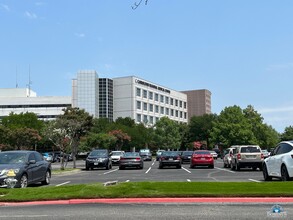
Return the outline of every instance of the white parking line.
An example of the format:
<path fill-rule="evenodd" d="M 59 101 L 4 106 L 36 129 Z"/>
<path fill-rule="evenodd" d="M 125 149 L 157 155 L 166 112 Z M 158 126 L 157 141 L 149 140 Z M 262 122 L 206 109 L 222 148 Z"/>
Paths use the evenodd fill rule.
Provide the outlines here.
<path fill-rule="evenodd" d="M 182 169 L 189 173 L 190 173 L 192 172 L 187 169 L 183 167 L 181 167 Z"/>
<path fill-rule="evenodd" d="M 216 169 L 228 172 L 233 173 L 234 173 L 236 172 L 228 169 L 224 169 L 216 167 L 214 168 Z"/>
<path fill-rule="evenodd" d="M 261 183 L 262 181 L 255 180 L 253 179 L 248 179 L 253 182 Z"/>
<path fill-rule="evenodd" d="M 107 174 L 114 172 L 118 170 L 118 168 L 114 170 L 113 170 L 103 173 L 104 175 Z"/>
<path fill-rule="evenodd" d="M 147 174 L 151 169 L 151 167 L 149 167 L 147 171 L 144 173 Z"/>
<path fill-rule="evenodd" d="M 69 183 L 71 182 L 69 181 L 62 183 L 55 186 L 57 187 L 68 184 Z"/>
<path fill-rule="evenodd" d="M 155 164 L 156 160 L 154 160 L 152 164 L 152 166 Z"/>
<path fill-rule="evenodd" d="M 189 179 L 187 179 L 187 182 L 191 182 L 191 180 Z"/>

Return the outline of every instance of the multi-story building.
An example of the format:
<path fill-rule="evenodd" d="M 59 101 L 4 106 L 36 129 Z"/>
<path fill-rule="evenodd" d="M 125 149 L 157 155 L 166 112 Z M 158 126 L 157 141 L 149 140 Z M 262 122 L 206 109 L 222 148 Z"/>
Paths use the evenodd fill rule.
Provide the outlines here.
<path fill-rule="evenodd" d="M 10 88 L 8 89 L 0 89 L 0 118 L 7 116 L 12 112 L 16 114 L 31 112 L 35 113 L 40 119 L 47 120 L 54 119 L 58 116 L 64 114 L 63 109 L 71 106 L 71 97 L 61 96 L 55 97 L 57 96 L 48 96 L 38 97 L 35 92 L 28 88 Z"/>
<path fill-rule="evenodd" d="M 96 71 L 81 71 L 77 73 L 77 78 L 73 80 L 73 93 L 72 97 L 73 103 L 73 107 L 78 107 L 84 109 L 95 117 L 105 117 L 114 120 L 120 117 L 124 118 L 129 117 L 133 119 L 138 123 L 142 122 L 150 125 L 154 124 L 162 117 L 166 116 L 173 120 L 180 122 L 187 122 L 188 115 L 187 112 L 187 95 L 181 92 L 178 92 L 134 76 L 122 77 L 110 79 L 104 78 L 99 78 Z"/>
<path fill-rule="evenodd" d="M 187 95 L 188 109 L 188 122 L 192 116 L 200 116 L 206 114 L 211 114 L 211 93 L 210 91 L 205 89 L 200 89 L 202 90 L 197 90 L 181 91 Z"/>

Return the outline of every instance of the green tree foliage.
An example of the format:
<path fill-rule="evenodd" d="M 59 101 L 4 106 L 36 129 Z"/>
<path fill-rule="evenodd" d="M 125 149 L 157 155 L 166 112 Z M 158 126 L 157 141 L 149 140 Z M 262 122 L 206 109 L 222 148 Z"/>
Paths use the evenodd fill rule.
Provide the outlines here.
<path fill-rule="evenodd" d="M 180 134 L 179 127 L 177 122 L 173 121 L 167 117 L 163 117 L 156 123 L 155 128 L 155 137 L 159 148 L 162 149 L 176 149 L 180 148 L 181 139 Z"/>
<path fill-rule="evenodd" d="M 15 129 L 10 129 L 9 133 L 8 134 L 9 144 L 12 148 L 14 150 L 35 150 L 37 144 L 41 139 L 41 135 L 40 137 L 39 132 L 33 129 L 27 128 L 17 128 Z"/>
<path fill-rule="evenodd" d="M 131 141 L 131 137 L 126 133 L 122 132 L 124 131 L 118 130 L 113 130 L 108 133 L 116 138 L 115 149 L 116 150 L 121 150 L 122 147 L 130 141 Z"/>
<path fill-rule="evenodd" d="M 201 116 L 195 116 L 191 117 L 189 125 L 189 140 L 190 142 L 199 141 L 205 141 L 209 147 L 209 139 L 210 133 L 212 129 L 213 125 L 213 123 L 216 119 L 217 115 L 213 114 L 205 114 Z"/>
<path fill-rule="evenodd" d="M 281 135 L 281 140 L 284 141 L 293 140 L 293 126 L 290 126 L 286 127 L 284 131 Z"/>
<path fill-rule="evenodd" d="M 36 114 L 35 113 L 25 112 L 27 113 L 14 114 L 13 112 L 8 115 L 2 119 L 2 125 L 10 129 L 23 128 L 30 128 L 35 130 L 40 131 L 44 125 L 44 122 L 38 119 Z"/>
<path fill-rule="evenodd" d="M 257 141 L 252 130 L 252 126 L 251 125 L 245 116 L 242 110 L 239 106 L 234 105 L 234 106 L 225 108 L 213 123 L 213 126 L 210 135 L 213 143 L 220 143 L 226 146 L 246 144 L 256 144 Z"/>
<path fill-rule="evenodd" d="M 56 121 L 57 121 L 57 123 L 58 127 L 66 130 L 67 138 L 69 138 L 72 152 L 73 160 L 73 168 L 76 168 L 76 156 L 78 151 L 78 147 L 80 140 L 82 136 L 86 135 L 87 132 L 89 132 L 93 125 L 93 117 L 88 114 L 90 113 L 85 112 L 85 110 L 77 108 L 73 108 L 69 107 L 69 108 L 64 109 L 64 114 L 58 117 Z"/>
<path fill-rule="evenodd" d="M 102 132 L 106 133 L 111 130 L 110 128 L 113 123 L 114 122 L 110 122 L 107 118 L 94 118 L 93 121 L 93 125 L 91 129 L 91 132 L 96 133 L 104 133 Z"/>
<path fill-rule="evenodd" d="M 86 152 L 95 149 L 99 148 L 102 149 L 111 149 L 112 146 L 114 146 L 117 140 L 118 139 L 114 136 L 110 134 L 106 133 L 94 133 L 91 132 L 81 141 L 81 145 L 79 149 Z"/>

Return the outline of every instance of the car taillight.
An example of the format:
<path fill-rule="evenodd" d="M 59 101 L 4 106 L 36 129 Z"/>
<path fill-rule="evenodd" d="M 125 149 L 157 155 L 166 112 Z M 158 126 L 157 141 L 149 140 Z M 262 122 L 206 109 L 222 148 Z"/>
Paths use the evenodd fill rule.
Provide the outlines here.
<path fill-rule="evenodd" d="M 136 158 L 136 161 L 140 161 L 142 159 L 140 158 Z"/>
<path fill-rule="evenodd" d="M 166 160 L 164 159 L 166 158 L 161 156 L 160 159 L 162 160 Z"/>
<path fill-rule="evenodd" d="M 198 156 L 195 154 L 193 154 L 192 157 L 195 158 Z"/>
<path fill-rule="evenodd" d="M 264 159 L 264 155 L 265 154 L 261 153 L 261 159 Z"/>
<path fill-rule="evenodd" d="M 178 155 L 177 160 L 181 160 L 181 157 L 179 156 Z"/>
<path fill-rule="evenodd" d="M 237 158 L 238 160 L 241 159 L 241 154 L 237 154 Z"/>
<path fill-rule="evenodd" d="M 126 158 L 121 157 L 120 160 L 124 160 Z"/>

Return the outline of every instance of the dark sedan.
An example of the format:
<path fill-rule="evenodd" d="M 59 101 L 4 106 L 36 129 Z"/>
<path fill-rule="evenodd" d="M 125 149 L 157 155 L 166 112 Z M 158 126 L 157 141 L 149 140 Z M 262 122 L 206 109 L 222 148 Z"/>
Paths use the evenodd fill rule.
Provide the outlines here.
<path fill-rule="evenodd" d="M 177 168 L 181 168 L 181 159 L 180 155 L 178 151 L 165 151 L 164 153 L 163 151 L 159 160 L 159 169 L 161 169 L 166 166 L 176 166 Z"/>
<path fill-rule="evenodd" d="M 119 165 L 119 169 L 125 169 L 125 167 L 138 167 L 139 169 L 143 169 L 144 162 L 139 153 L 135 152 L 127 152 L 120 158 Z"/>
<path fill-rule="evenodd" d="M 11 177 L 17 180 L 15 187 L 24 188 L 31 184 L 40 182 L 44 185 L 48 185 L 50 183 L 51 173 L 51 165 L 49 162 L 45 161 L 41 154 L 35 151 L 4 151 L 0 153 L 0 185 L 3 187 L 9 187 L 8 181 Z"/>
<path fill-rule="evenodd" d="M 91 151 L 87 158 L 86 159 L 86 165 L 85 163 L 86 170 L 97 168 L 101 168 L 100 167 L 107 169 L 112 169 L 112 161 L 108 150 L 106 149 L 97 149 L 92 151 Z"/>
<path fill-rule="evenodd" d="M 185 162 L 190 163 L 191 157 L 192 157 L 193 151 L 183 151 L 181 155 L 182 163 L 183 163 Z"/>

